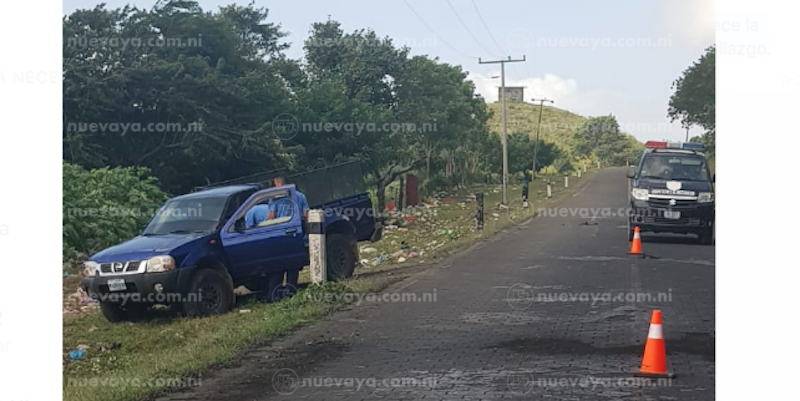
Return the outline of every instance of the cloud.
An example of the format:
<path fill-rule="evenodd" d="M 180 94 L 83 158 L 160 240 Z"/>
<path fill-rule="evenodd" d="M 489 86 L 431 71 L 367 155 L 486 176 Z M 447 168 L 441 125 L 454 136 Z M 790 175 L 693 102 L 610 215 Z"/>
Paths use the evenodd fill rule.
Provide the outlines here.
<path fill-rule="evenodd" d="M 562 99 L 566 99 L 578 95 L 578 85 L 576 79 L 564 79 L 554 74 L 547 73 L 542 77 L 529 78 L 520 80 L 510 79 L 506 78 L 506 86 L 520 86 L 525 87 L 525 101 L 529 103 L 531 98 L 540 98 L 544 97 L 553 99 L 557 98 Z M 500 78 L 491 78 L 491 76 L 499 75 L 500 72 L 486 76 L 477 75 L 468 77 L 476 83 L 476 91 L 482 95 L 489 102 L 494 102 L 498 100 L 498 88 L 500 85 Z"/>
<path fill-rule="evenodd" d="M 600 116 L 612 114 L 616 117 L 623 131 L 632 134 L 642 141 L 653 139 L 666 139 L 676 140 L 683 139 L 685 132 L 678 123 L 670 123 L 666 117 L 666 110 L 661 111 L 661 103 L 649 97 L 642 98 L 626 93 L 602 89 L 588 90 L 581 88 L 576 79 L 564 78 L 547 72 L 544 76 L 521 79 L 506 79 L 506 86 L 525 86 L 525 101 L 530 103 L 532 98 L 546 98 L 555 100 L 553 106 L 585 116 Z M 489 102 L 498 101 L 498 88 L 500 80 L 491 76 L 499 75 L 499 71 L 485 75 L 470 75 L 469 79 L 475 82 L 477 92 Z"/>
<path fill-rule="evenodd" d="M 707 46 L 715 42 L 715 0 L 690 0 L 688 1 L 662 1 L 659 10 L 661 17 L 662 29 L 674 36 L 677 41 L 695 46 Z"/>

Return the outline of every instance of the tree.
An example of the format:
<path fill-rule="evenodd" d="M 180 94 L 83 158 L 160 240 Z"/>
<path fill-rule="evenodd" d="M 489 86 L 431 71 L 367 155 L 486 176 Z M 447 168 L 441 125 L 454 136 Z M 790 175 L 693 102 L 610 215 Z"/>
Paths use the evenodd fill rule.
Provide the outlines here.
<path fill-rule="evenodd" d="M 713 152 L 715 139 L 715 47 L 711 45 L 701 57 L 683 72 L 682 76 L 673 83 L 672 87 L 675 91 L 669 100 L 668 115 L 672 121 L 680 120 L 684 126 L 699 125 L 706 130 L 704 142 L 712 153 Z"/>
<path fill-rule="evenodd" d="M 593 157 L 611 165 L 624 165 L 626 161 L 632 157 L 638 157 L 644 147 L 633 137 L 620 131 L 619 125 L 614 116 L 592 117 L 581 125 L 573 137 L 573 148 L 579 157 Z"/>
<path fill-rule="evenodd" d="M 105 166 L 145 166 L 150 168 L 170 193 L 184 192 L 197 185 L 290 165 L 294 162 L 272 131 L 271 121 L 281 113 L 293 113 L 290 92 L 280 73 L 291 70 L 281 52 L 287 47 L 278 25 L 266 21 L 268 10 L 252 7 L 228 6 L 215 13 L 206 13 L 193 1 L 170 1 L 159 3 L 150 11 L 131 8 L 108 10 L 101 5 L 91 10 L 79 10 L 64 18 L 64 159 L 90 168 Z M 180 39 L 182 44 L 156 45 L 166 39 Z M 124 126 L 140 127 L 142 132 L 122 131 Z M 92 123 L 106 125 L 106 129 L 87 129 Z M 90 37 L 98 41 L 91 45 Z"/>

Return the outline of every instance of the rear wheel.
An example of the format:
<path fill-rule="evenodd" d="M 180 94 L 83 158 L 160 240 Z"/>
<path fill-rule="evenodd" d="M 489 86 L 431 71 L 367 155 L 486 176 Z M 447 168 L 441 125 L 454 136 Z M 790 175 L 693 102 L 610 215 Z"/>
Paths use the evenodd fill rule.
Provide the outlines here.
<path fill-rule="evenodd" d="M 188 316 L 195 317 L 222 314 L 228 312 L 232 307 L 235 301 L 232 285 L 229 279 L 219 271 L 211 269 L 203 269 L 198 271 L 192 279 L 189 289 L 187 293 L 187 298 L 183 305 L 184 313 Z"/>
<path fill-rule="evenodd" d="M 345 279 L 351 277 L 353 273 L 357 259 L 356 241 L 343 234 L 331 234 L 326 237 L 326 249 L 327 257 L 326 261 L 327 269 L 327 280 L 334 281 Z"/>

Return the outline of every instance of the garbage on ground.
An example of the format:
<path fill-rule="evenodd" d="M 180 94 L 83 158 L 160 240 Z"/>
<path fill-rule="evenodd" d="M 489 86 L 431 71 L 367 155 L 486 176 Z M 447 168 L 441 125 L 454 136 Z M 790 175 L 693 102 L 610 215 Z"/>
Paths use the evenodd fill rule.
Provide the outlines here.
<path fill-rule="evenodd" d="M 81 344 L 76 347 L 77 350 L 84 351 L 88 350 L 90 347 L 88 345 L 84 344 Z"/>
<path fill-rule="evenodd" d="M 69 359 L 72 361 L 76 361 L 84 358 L 86 354 L 86 351 L 77 349 L 72 351 L 69 354 Z"/>
<path fill-rule="evenodd" d="M 404 263 L 407 259 L 405 257 L 401 257 L 399 258 L 398 258 L 397 262 L 400 263 Z"/>
<path fill-rule="evenodd" d="M 251 311 L 251 309 L 240 309 L 239 312 L 241 314 L 250 313 Z"/>
<path fill-rule="evenodd" d="M 105 345 L 101 347 L 101 351 L 105 352 L 106 351 L 112 351 L 121 348 L 121 346 L 122 344 L 118 342 L 113 342 L 106 345 Z"/>
<path fill-rule="evenodd" d="M 412 259 L 419 256 L 420 255 L 416 252 L 410 252 L 407 256 L 408 259 Z"/>
<path fill-rule="evenodd" d="M 361 251 L 361 253 L 371 254 L 372 253 L 376 253 L 377 251 L 377 249 L 373 247 L 366 247 L 368 248 L 363 248 Z"/>

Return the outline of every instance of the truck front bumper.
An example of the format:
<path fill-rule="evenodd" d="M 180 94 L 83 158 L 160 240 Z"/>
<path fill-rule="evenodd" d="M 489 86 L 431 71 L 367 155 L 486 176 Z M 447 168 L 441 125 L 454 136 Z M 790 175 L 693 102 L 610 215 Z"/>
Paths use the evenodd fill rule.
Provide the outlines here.
<path fill-rule="evenodd" d="M 633 201 L 631 205 L 631 211 L 629 219 L 631 227 L 638 226 L 642 231 L 676 233 L 683 234 L 700 234 L 712 228 L 715 218 L 714 203 L 701 203 L 685 204 L 678 207 L 666 207 L 656 206 L 646 201 Z M 676 213 L 680 214 L 676 219 Z"/>
<path fill-rule="evenodd" d="M 101 302 L 118 303 L 128 303 L 133 302 L 146 305 L 161 304 L 169 305 L 179 303 L 184 300 L 188 286 L 194 267 L 176 269 L 168 272 L 115 275 L 97 275 L 82 279 L 82 286 L 91 298 Z M 112 291 L 109 286 L 109 281 L 118 286 L 121 279 L 124 283 L 124 288 Z"/>

